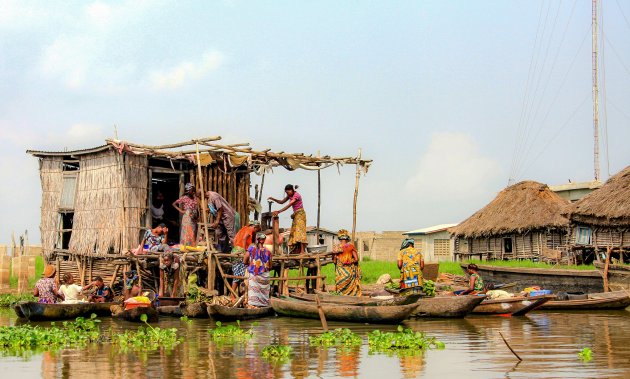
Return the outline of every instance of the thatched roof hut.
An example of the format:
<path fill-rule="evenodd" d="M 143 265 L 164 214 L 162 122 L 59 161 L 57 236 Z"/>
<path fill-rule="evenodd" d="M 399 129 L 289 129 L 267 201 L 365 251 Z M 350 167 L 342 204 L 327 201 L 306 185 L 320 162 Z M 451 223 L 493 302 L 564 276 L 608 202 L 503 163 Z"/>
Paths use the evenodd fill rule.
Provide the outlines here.
<path fill-rule="evenodd" d="M 589 225 L 607 227 L 630 227 L 630 165 L 612 177 L 599 189 L 586 196 L 574 204 L 569 208 L 567 213 L 572 222 Z"/>
<path fill-rule="evenodd" d="M 548 229 L 562 229 L 568 227 L 568 218 L 562 214 L 566 209 L 569 203 L 550 190 L 547 185 L 533 181 L 523 181 L 502 190 L 493 201 L 461 223 L 449 230 L 454 236 L 475 238 L 516 233 L 518 234 L 533 230 Z"/>

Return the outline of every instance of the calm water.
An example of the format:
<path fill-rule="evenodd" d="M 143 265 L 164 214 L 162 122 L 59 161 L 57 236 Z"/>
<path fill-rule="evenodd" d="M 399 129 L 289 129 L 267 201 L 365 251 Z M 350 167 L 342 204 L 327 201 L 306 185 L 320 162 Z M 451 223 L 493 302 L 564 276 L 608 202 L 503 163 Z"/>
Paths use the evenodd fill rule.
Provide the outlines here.
<path fill-rule="evenodd" d="M 352 350 L 345 350 L 313 348 L 308 345 L 308 336 L 322 332 L 318 321 L 274 317 L 260 320 L 254 327 L 254 338 L 246 345 L 218 346 L 209 340 L 207 330 L 214 324 L 207 320 L 194 320 L 191 324 L 174 319 L 161 319 L 159 327 L 176 327 L 186 340 L 170 352 L 160 352 L 119 354 L 106 345 L 84 350 L 70 350 L 33 354 L 29 357 L 0 357 L 0 370 L 3 378 L 138 378 L 336 378 L 340 377 L 361 378 L 558 378 L 630 378 L 630 311 L 603 313 L 535 313 L 522 318 L 484 317 L 471 317 L 461 320 L 424 320 L 405 322 L 407 326 L 436 337 L 446 343 L 446 350 L 426 352 L 423 356 L 404 357 L 368 354 L 366 346 Z M 290 344 L 293 348 L 292 359 L 288 363 L 277 365 L 269 364 L 258 355 L 261 348 L 270 343 Z M 362 334 L 378 328 L 382 330 L 395 327 L 331 323 L 331 327 L 347 327 Z M 133 324 L 104 320 L 102 327 L 118 330 L 138 327 Z M 497 331 L 501 331 L 524 361 L 519 364 L 501 340 Z M 576 355 L 582 347 L 590 347 L 593 352 L 593 360 L 583 364 Z M 9 311 L 1 311 L 0 325 L 12 325 L 17 321 Z M 246 322 L 242 326 L 252 325 Z"/>

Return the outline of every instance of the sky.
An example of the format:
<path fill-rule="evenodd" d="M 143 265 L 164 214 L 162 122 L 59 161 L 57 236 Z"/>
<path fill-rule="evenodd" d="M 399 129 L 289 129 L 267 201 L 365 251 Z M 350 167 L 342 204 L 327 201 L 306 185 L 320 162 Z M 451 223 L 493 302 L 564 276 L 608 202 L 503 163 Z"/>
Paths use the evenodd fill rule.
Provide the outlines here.
<path fill-rule="evenodd" d="M 493 198 L 511 181 L 534 180 L 550 184 L 593 180 L 593 134 L 591 82 L 591 4 L 585 1 L 320 1 L 316 2 L 227 0 L 221 1 L 0 1 L 0 168 L 5 179 L 0 188 L 0 244 L 27 230 L 31 241 L 39 239 L 40 188 L 37 159 L 25 154 L 26 149 L 64 150 L 96 146 L 111 137 L 147 144 L 164 144 L 219 134 L 229 143 L 248 142 L 256 148 L 344 156 L 359 154 L 375 162 L 360 182 L 357 230 L 410 230 L 437 224 L 462 221 Z M 622 1 L 606 1 L 603 7 L 600 64 L 602 180 L 630 164 L 630 48 L 630 4 Z M 351 227 L 355 169 L 348 167 L 338 170 L 332 167 L 322 174 L 322 226 L 333 230 Z M 300 184 L 310 224 L 315 223 L 317 182 L 315 172 L 288 172 L 279 167 L 266 179 L 265 196 L 280 197 L 286 183 Z M 280 221 L 288 227 L 290 221 L 287 214 Z"/>

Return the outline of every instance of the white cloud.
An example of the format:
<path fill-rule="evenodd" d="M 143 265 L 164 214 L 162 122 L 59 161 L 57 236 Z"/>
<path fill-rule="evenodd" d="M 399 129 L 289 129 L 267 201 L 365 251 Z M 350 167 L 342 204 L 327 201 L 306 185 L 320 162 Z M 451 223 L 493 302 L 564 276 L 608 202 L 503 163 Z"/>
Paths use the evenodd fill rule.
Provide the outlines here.
<path fill-rule="evenodd" d="M 48 133 L 46 141 L 42 141 L 45 145 L 58 150 L 62 148 L 75 149 L 89 148 L 103 144 L 106 137 L 105 128 L 101 125 L 90 123 L 77 123 L 72 125 L 68 129 L 61 131 L 56 131 Z"/>
<path fill-rule="evenodd" d="M 156 70 L 151 73 L 151 82 L 154 89 L 175 89 L 184 85 L 188 82 L 201 79 L 209 73 L 218 69 L 222 64 L 224 60 L 224 54 L 215 50 L 204 54 L 200 60 L 196 62 L 186 61 L 182 62 L 175 67 L 167 70 Z"/>
<path fill-rule="evenodd" d="M 448 202 L 456 206 L 455 202 L 465 206 L 483 199 L 500 187 L 503 176 L 500 163 L 483 155 L 474 139 L 469 135 L 462 133 L 440 132 L 433 134 L 428 148 L 421 158 L 415 172 L 408 180 L 405 187 L 406 192 L 423 203 Z"/>
<path fill-rule="evenodd" d="M 113 11 L 111 6 L 107 4 L 98 1 L 85 7 L 85 12 L 90 22 L 93 24 L 101 26 L 107 26 L 111 22 Z"/>

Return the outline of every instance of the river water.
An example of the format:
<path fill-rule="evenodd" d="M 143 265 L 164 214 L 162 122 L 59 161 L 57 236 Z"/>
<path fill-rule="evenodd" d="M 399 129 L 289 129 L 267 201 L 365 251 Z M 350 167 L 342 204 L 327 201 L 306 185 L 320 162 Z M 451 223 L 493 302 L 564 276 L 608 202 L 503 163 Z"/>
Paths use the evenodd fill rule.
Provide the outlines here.
<path fill-rule="evenodd" d="M 56 352 L 33 353 L 26 357 L 0 356 L 0 370 L 3 378 L 150 378 L 382 378 L 386 379 L 405 378 L 630 378 L 630 311 L 587 313 L 536 312 L 524 317 L 477 316 L 457 319 L 406 321 L 403 325 L 437 338 L 446 344 L 446 349 L 428 351 L 421 355 L 403 357 L 369 353 L 366 345 L 353 349 L 326 349 L 308 346 L 308 336 L 321 333 L 320 321 L 275 317 L 240 324 L 254 329 L 254 338 L 247 343 L 236 345 L 217 345 L 209 339 L 208 329 L 215 324 L 209 320 L 194 320 L 188 323 L 175 319 L 162 318 L 158 327 L 176 327 L 185 341 L 171 351 L 119 353 L 107 345 L 99 345 L 83 350 L 64 350 Z M 270 364 L 258 354 L 263 347 L 271 343 L 292 345 L 291 361 L 281 364 Z M 394 330 L 395 326 L 358 325 L 330 322 L 329 328 L 347 327 L 363 336 L 374 329 Z M 136 324 L 104 319 L 101 328 L 137 328 Z M 7 310 L 0 311 L 0 325 L 13 325 L 17 319 Z M 582 363 L 577 353 L 586 346 L 593 350 L 592 361 Z M 500 338 L 500 330 L 523 361 L 519 363 Z"/>

